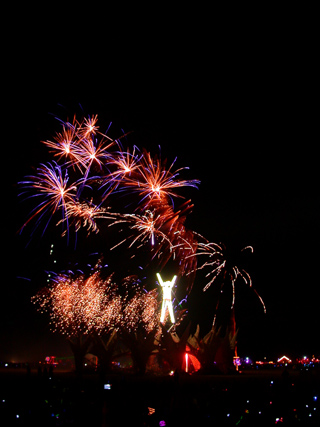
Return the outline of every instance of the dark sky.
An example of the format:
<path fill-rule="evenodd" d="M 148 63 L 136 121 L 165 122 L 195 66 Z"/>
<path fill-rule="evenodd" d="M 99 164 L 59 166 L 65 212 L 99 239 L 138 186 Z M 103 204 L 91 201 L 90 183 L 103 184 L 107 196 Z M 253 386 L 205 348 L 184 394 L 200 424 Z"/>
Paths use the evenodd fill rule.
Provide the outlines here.
<path fill-rule="evenodd" d="M 50 333 L 45 317 L 36 312 L 29 299 L 37 291 L 38 279 L 17 281 L 16 276 L 36 277 L 44 272 L 51 235 L 34 241 L 26 249 L 27 233 L 20 237 L 15 234 L 25 219 L 25 208 L 17 200 L 16 183 L 34 167 L 50 158 L 40 141 L 51 137 L 57 126 L 52 114 L 79 111 L 79 102 L 87 114 L 98 113 L 101 121 L 107 125 L 112 121 L 111 136 L 118 137 L 122 129 L 135 132 L 127 138 L 129 143 L 155 151 L 160 143 L 163 156 L 172 161 L 178 156 L 177 166 L 190 166 L 187 177 L 202 180 L 198 191 L 193 189 L 187 191 L 195 206 L 185 225 L 215 242 L 224 242 L 232 247 L 255 246 L 248 268 L 253 278 L 253 285 L 264 299 L 267 309 L 266 316 L 253 293 L 240 289 L 236 305 L 240 330 L 239 349 L 242 355 L 278 357 L 285 353 L 290 355 L 319 354 L 317 282 L 319 197 L 317 148 L 318 132 L 315 98 L 315 63 L 310 45 L 299 42 L 299 38 L 279 33 L 279 37 L 270 37 L 262 31 L 257 37 L 224 38 L 223 43 L 212 42 L 204 36 L 192 41 L 190 36 L 176 43 L 165 44 L 158 38 L 151 50 L 144 44 L 129 42 L 103 56 L 107 63 L 96 57 L 86 62 L 83 57 L 57 48 L 52 41 L 42 50 L 39 43 L 24 42 L 18 47 L 13 68 L 16 74 L 9 79 L 11 94 L 7 105 L 13 124 L 10 136 L 11 168 L 8 200 L 13 207 L 4 223 L 7 250 L 4 268 L 11 272 L 4 275 L 0 321 L 1 342 L 0 359 L 20 359 L 43 356 L 48 353 L 71 354 L 64 340 Z"/>

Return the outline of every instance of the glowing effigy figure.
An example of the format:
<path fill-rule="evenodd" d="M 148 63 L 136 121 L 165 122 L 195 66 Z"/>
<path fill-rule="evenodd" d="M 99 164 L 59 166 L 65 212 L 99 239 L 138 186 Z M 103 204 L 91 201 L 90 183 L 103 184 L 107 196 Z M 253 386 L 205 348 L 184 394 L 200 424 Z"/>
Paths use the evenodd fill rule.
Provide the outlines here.
<path fill-rule="evenodd" d="M 168 309 L 170 316 L 171 322 L 175 324 L 175 321 L 172 303 L 171 296 L 171 291 L 176 281 L 177 277 L 176 274 L 171 281 L 169 281 L 163 282 L 163 281 L 159 273 L 157 273 L 157 277 L 162 288 L 163 292 L 163 299 L 161 313 L 160 322 L 163 323 L 165 318 L 166 310 Z"/>

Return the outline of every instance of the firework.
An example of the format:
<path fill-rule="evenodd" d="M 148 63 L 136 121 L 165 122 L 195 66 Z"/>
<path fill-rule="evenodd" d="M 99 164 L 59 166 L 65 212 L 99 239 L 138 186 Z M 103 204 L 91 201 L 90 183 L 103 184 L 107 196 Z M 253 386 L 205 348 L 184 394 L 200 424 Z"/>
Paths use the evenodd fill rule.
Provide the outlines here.
<path fill-rule="evenodd" d="M 129 246 L 130 247 L 139 242 L 142 244 L 149 240 L 154 247 L 155 243 L 155 238 L 158 238 L 160 242 L 166 241 L 170 246 L 170 241 L 168 237 L 161 231 L 161 227 L 163 226 L 164 218 L 159 214 L 155 216 L 155 213 L 149 210 L 147 210 L 144 215 L 132 214 L 128 214 L 116 215 L 120 218 L 116 220 L 110 225 L 114 225 L 122 223 L 126 223 L 129 225 L 129 229 L 137 231 L 137 235 L 131 235 L 127 237 L 122 241 L 110 249 L 113 249 L 128 240 L 133 239 Z"/>
<path fill-rule="evenodd" d="M 113 327 L 119 323 L 121 308 L 121 298 L 115 294 L 115 289 L 111 281 L 112 276 L 109 276 L 106 280 L 102 280 L 97 271 L 86 279 L 83 276 L 77 277 L 62 275 L 56 277 L 50 287 L 40 291 L 33 299 L 34 303 L 38 304 L 40 311 L 49 311 L 51 320 L 52 329 L 66 335 L 71 336 L 81 333 L 86 334 L 93 331 L 101 333 Z"/>
<path fill-rule="evenodd" d="M 37 216 L 41 218 L 45 213 L 50 215 L 48 223 L 52 215 L 53 215 L 59 210 L 61 210 L 63 218 L 67 219 L 67 204 L 73 201 L 76 195 L 77 185 L 75 183 L 68 186 L 68 181 L 69 179 L 67 171 L 63 172 L 62 168 L 55 162 L 47 165 L 43 164 L 37 169 L 38 175 L 34 176 L 27 176 L 28 180 L 21 182 L 24 189 L 33 191 L 32 197 L 37 197 L 41 199 L 41 201 L 38 206 L 34 209 L 31 216 L 22 228 L 32 219 Z"/>
<path fill-rule="evenodd" d="M 43 196 L 44 200 L 35 208 L 26 224 L 34 217 L 47 215 L 51 216 L 60 209 L 62 214 L 62 221 L 68 230 L 70 218 L 70 224 L 74 225 L 77 232 L 82 226 L 95 233 L 98 229 L 95 219 L 105 217 L 105 201 L 115 192 L 123 191 L 134 194 L 138 194 L 137 209 L 141 212 L 118 217 L 118 222 L 127 222 L 130 229 L 140 233 L 133 242 L 145 241 L 149 235 L 153 246 L 157 238 L 160 242 L 167 241 L 167 249 L 171 249 L 170 242 L 178 225 L 182 212 L 173 213 L 173 197 L 181 197 L 176 190 L 185 186 L 197 187 L 198 180 L 182 180 L 179 175 L 182 169 L 173 170 L 175 161 L 166 169 L 166 161 L 162 161 L 160 157 L 152 157 L 147 151 L 137 154 L 136 149 L 123 151 L 118 140 L 113 140 L 99 131 L 97 114 L 89 117 L 79 121 L 74 117 L 72 121 L 62 122 L 62 130 L 56 134 L 53 140 L 44 141 L 58 161 L 65 161 L 63 167 L 55 162 L 48 165 L 42 165 L 38 170 L 38 176 L 32 176 L 21 183 L 25 189 L 32 191 L 32 196 Z M 78 174 L 75 183 L 68 187 L 68 171 L 71 166 L 73 175 Z M 84 190 L 94 192 L 90 203 L 82 197 Z M 116 145 L 120 150 L 113 152 L 109 150 Z M 92 168 L 96 173 L 89 178 L 89 173 Z M 98 201 L 94 207 L 93 199 Z"/>
<path fill-rule="evenodd" d="M 69 227 L 74 224 L 75 231 L 78 232 L 82 228 L 87 228 L 88 233 L 93 232 L 97 233 L 99 230 L 96 219 L 115 219 L 110 212 L 109 214 L 107 208 L 97 206 L 91 202 L 85 202 L 73 201 L 66 204 L 66 216 L 69 222 Z M 65 221 L 65 219 L 63 219 L 56 224 L 58 224 Z"/>
<path fill-rule="evenodd" d="M 98 116 L 96 115 L 91 116 L 93 117 L 85 118 L 83 122 L 79 124 L 79 134 L 82 140 L 96 134 L 99 128 L 97 124 Z"/>
<path fill-rule="evenodd" d="M 172 173 L 172 170 L 175 160 L 166 171 L 165 164 L 158 157 L 152 158 L 150 154 L 146 150 L 141 158 L 138 170 L 138 176 L 128 177 L 125 181 L 125 185 L 129 186 L 134 191 L 138 193 L 145 208 L 154 202 L 160 202 L 168 200 L 168 197 L 172 202 L 174 197 L 181 197 L 176 191 L 176 189 L 186 186 L 197 187 L 200 181 L 196 180 L 180 180 L 178 177 L 181 170 L 186 168 L 181 168 Z"/>
<path fill-rule="evenodd" d="M 132 233 L 132 234 L 126 232 L 124 239 L 111 248 L 111 250 L 126 242 L 129 248 L 136 244 L 137 249 L 144 245 L 148 245 L 151 257 L 150 262 L 155 261 L 158 269 L 162 270 L 171 259 L 175 264 L 175 268 L 179 276 L 183 276 L 190 272 L 194 272 L 197 264 L 197 257 L 190 257 L 187 255 L 196 253 L 197 243 L 196 234 L 191 231 L 187 230 L 183 224 L 185 218 L 179 216 L 180 210 L 176 214 L 169 205 L 161 204 L 154 211 L 148 210 L 142 215 L 136 214 L 117 214 L 117 218 L 109 225 L 125 224 Z M 179 293 L 185 299 L 190 292 L 194 283 L 195 274 L 189 274 L 184 280 Z"/>
<path fill-rule="evenodd" d="M 167 161 L 158 156 L 153 157 L 145 150 L 141 152 L 136 148 L 123 150 L 118 140 L 113 140 L 100 131 L 97 114 L 81 120 L 61 121 L 62 128 L 53 139 L 43 142 L 58 161 L 39 167 L 38 176 L 29 177 L 22 184 L 26 191 L 32 191 L 31 197 L 44 197 L 35 209 L 26 224 L 34 217 L 38 216 L 39 221 L 49 214 L 49 221 L 54 214 L 61 213 L 57 223 L 64 226 L 62 235 L 68 233 L 71 226 L 77 232 L 82 228 L 89 232 L 99 232 L 98 219 L 108 219 L 113 224 L 127 225 L 125 238 L 114 247 L 126 242 L 130 249 L 134 245 L 138 248 L 147 243 L 150 247 L 151 261 L 157 259 L 158 268 L 162 269 L 171 258 L 177 266 L 179 276 L 186 274 L 190 269 L 195 270 L 197 257 L 191 258 L 187 256 L 195 253 L 197 244 L 195 234 L 187 229 L 184 224 L 186 216 L 191 210 L 193 205 L 188 201 L 182 204 L 178 210 L 174 210 L 174 198 L 183 198 L 179 191 L 184 187 L 197 187 L 200 181 L 182 179 L 180 175 L 185 168 L 175 169 L 176 160 L 168 166 Z M 108 206 L 113 196 L 121 192 L 131 195 L 130 206 L 134 203 L 133 213 L 111 213 Z M 189 276 L 188 290 L 192 288 L 191 278 L 195 276 Z M 72 177 L 74 184 L 69 185 L 69 175 Z M 64 162 L 61 166 L 56 162 Z"/>
<path fill-rule="evenodd" d="M 159 310 L 158 295 L 156 290 L 152 290 L 151 292 L 143 293 L 141 298 L 142 302 L 142 306 L 141 321 L 147 333 L 152 331 L 156 329 L 159 325 Z"/>
<path fill-rule="evenodd" d="M 137 171 L 141 157 L 135 154 L 135 147 L 131 154 L 128 148 L 126 152 L 119 151 L 112 155 L 109 159 L 109 164 L 117 169 L 105 178 L 108 180 L 112 180 L 116 179 L 121 181 L 125 176 L 131 176 L 131 174 L 137 172 Z"/>
<path fill-rule="evenodd" d="M 110 172 L 102 177 L 102 185 L 99 187 L 104 189 L 103 197 L 104 199 L 122 184 L 124 183 L 124 178 L 129 176 L 130 178 L 132 173 L 136 173 L 139 166 L 139 161 L 141 157 L 135 154 L 135 147 L 131 154 L 128 148 L 126 152 L 119 151 L 109 156 L 107 160 L 107 164 L 108 168 L 116 169 L 113 171 L 108 171 Z"/>
<path fill-rule="evenodd" d="M 122 300 L 122 317 L 120 325 L 120 329 L 130 332 L 134 332 L 139 328 L 143 328 L 147 334 L 159 326 L 159 319 L 160 315 L 159 308 L 158 295 L 156 289 L 148 292 L 137 286 L 135 276 L 129 276 L 124 279 L 122 285 L 126 290 L 125 294 Z"/>
<path fill-rule="evenodd" d="M 218 277 L 225 265 L 225 261 L 223 258 L 223 252 L 222 246 L 215 243 L 204 243 L 200 242 L 198 245 L 199 250 L 195 253 L 190 254 L 187 258 L 190 257 L 205 255 L 209 257 L 209 259 L 203 263 L 200 267 L 196 268 L 199 270 L 209 267 L 209 271 L 206 275 L 207 278 L 212 277 L 208 282 L 203 289 L 204 293 L 208 289 L 215 280 Z"/>
<path fill-rule="evenodd" d="M 148 333 L 159 324 L 159 305 L 156 291 L 146 292 L 136 285 L 136 280 L 131 276 L 124 279 L 121 286 L 125 291 L 123 295 L 120 294 L 118 286 L 112 280 L 112 274 L 105 279 L 101 278 L 99 269 L 86 278 L 82 275 L 76 278 L 73 274 L 67 275 L 63 274 L 57 275 L 48 288 L 41 289 L 32 299 L 33 303 L 37 305 L 40 312 L 49 312 L 52 330 L 66 335 L 70 337 L 80 334 L 88 334 L 94 332 L 100 334 L 104 333 L 112 329 L 134 331 L 141 325 Z"/>
<path fill-rule="evenodd" d="M 227 278 L 231 281 L 232 291 L 232 296 L 231 309 L 234 309 L 235 297 L 235 284 L 238 278 L 242 278 L 244 282 L 252 288 L 252 280 L 250 274 L 243 268 L 239 266 L 240 259 L 236 260 L 225 253 L 226 249 L 223 245 L 219 245 L 215 243 L 199 243 L 197 248 L 199 248 L 196 254 L 190 256 L 199 256 L 204 255 L 208 257 L 208 260 L 204 262 L 201 266 L 197 268 L 198 270 L 203 269 L 209 269 L 209 272 L 205 275 L 208 281 L 203 289 L 204 293 L 220 275 L 222 277 L 220 290 L 221 292 Z M 258 297 L 263 307 L 264 313 L 266 313 L 266 308 L 263 300 L 257 291 L 254 288 L 253 290 Z M 240 253 L 249 250 L 253 252 L 253 246 L 247 246 L 241 249 Z M 219 304 L 219 298 L 218 300 L 216 310 L 217 311 Z M 213 324 L 215 323 L 216 317 L 215 313 Z"/>
<path fill-rule="evenodd" d="M 85 176 L 87 177 L 91 166 L 94 162 L 101 168 L 105 160 L 108 156 L 108 150 L 116 143 L 112 139 L 98 131 L 99 127 L 97 125 L 97 115 L 85 119 L 81 122 L 78 122 L 74 116 L 73 123 L 67 122 L 63 124 L 63 128 L 61 133 L 57 133 L 53 141 L 43 141 L 44 144 L 51 148 L 51 152 L 60 159 L 65 158 L 67 159 L 67 163 L 78 167 L 82 172 L 85 171 Z M 100 141 L 96 136 L 97 133 L 101 137 Z"/>
<path fill-rule="evenodd" d="M 77 130 L 75 124 L 66 123 L 63 126 L 62 132 L 56 134 L 53 141 L 43 141 L 44 144 L 51 148 L 51 152 L 56 156 L 60 159 L 65 158 L 72 163 L 76 164 L 80 162 L 77 148 L 79 139 L 77 134 Z"/>
<path fill-rule="evenodd" d="M 177 311 L 175 319 L 171 294 L 175 279 L 179 276 L 179 307 L 186 300 L 192 288 L 196 272 L 201 269 L 206 272 L 206 282 L 203 288 L 205 293 L 220 276 L 220 292 L 226 282 L 231 283 L 232 291 L 231 309 L 235 309 L 236 281 L 240 278 L 252 289 L 252 281 L 250 275 L 237 260 L 230 259 L 223 245 L 209 242 L 194 232 L 186 228 L 185 221 L 193 206 L 190 199 L 177 204 L 176 199 L 184 199 L 182 189 L 186 187 L 197 188 L 200 181 L 184 179 L 180 176 L 186 168 L 175 168 L 176 158 L 171 164 L 157 156 L 153 156 L 146 150 L 140 151 L 136 148 L 123 150 L 119 140 L 113 140 L 100 131 L 97 114 L 78 121 L 75 116 L 72 122 L 62 122 L 62 128 L 52 139 L 44 142 L 57 161 L 46 164 L 41 164 L 35 175 L 27 177 L 21 184 L 25 192 L 30 192 L 30 197 L 39 202 L 22 228 L 36 217 L 36 226 L 48 215 L 46 227 L 53 216 L 59 216 L 56 224 L 63 224 L 63 235 L 69 232 L 70 226 L 77 232 L 83 228 L 89 233 L 99 233 L 98 220 L 108 220 L 107 225 L 125 225 L 125 238 L 111 249 L 126 242 L 128 248 L 147 246 L 149 250 L 147 264 L 161 271 L 170 260 L 176 274 L 171 282 L 163 282 L 160 275 L 158 279 L 163 289 L 162 309 L 161 314 L 156 289 L 149 292 L 143 289 L 135 276 L 128 276 L 117 285 L 111 275 L 104 279 L 98 270 L 88 277 L 62 274 L 57 276 L 46 289 L 39 292 L 33 299 L 41 311 L 49 311 L 53 330 L 71 336 L 80 333 L 88 334 L 94 332 L 100 334 L 113 330 L 136 333 L 139 328 L 148 333 L 156 329 L 168 310 L 174 328 L 184 316 Z M 111 213 L 112 198 L 120 194 L 129 197 L 130 211 L 119 209 L 120 213 Z M 257 291 L 253 289 L 261 302 L 265 311 L 265 305 Z M 246 246 L 241 252 L 253 250 L 251 246 Z M 220 299 L 218 298 L 214 320 L 214 324 Z"/>
<path fill-rule="evenodd" d="M 109 149 L 114 143 L 113 141 L 107 145 L 105 145 L 105 140 L 99 141 L 93 137 L 89 137 L 82 140 L 78 150 L 79 156 L 81 160 L 81 164 L 85 167 L 86 172 L 85 173 L 84 178 L 86 178 L 92 165 L 93 164 L 97 165 L 101 170 L 105 163 L 105 159 L 109 156 Z"/>

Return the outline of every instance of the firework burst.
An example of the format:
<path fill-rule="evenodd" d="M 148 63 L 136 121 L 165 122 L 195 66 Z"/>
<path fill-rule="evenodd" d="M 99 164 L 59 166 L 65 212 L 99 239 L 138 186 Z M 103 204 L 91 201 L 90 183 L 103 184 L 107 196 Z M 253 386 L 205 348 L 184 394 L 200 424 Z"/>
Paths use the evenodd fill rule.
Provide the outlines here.
<path fill-rule="evenodd" d="M 62 132 L 56 134 L 53 141 L 43 141 L 44 144 L 51 148 L 50 152 L 57 156 L 59 160 L 65 158 L 70 162 L 76 164 L 80 162 L 77 149 L 78 141 L 78 137 L 75 125 L 71 125 L 70 123 L 66 123 L 63 127 Z"/>
<path fill-rule="evenodd" d="M 166 171 L 165 164 L 158 157 L 152 158 L 150 154 L 146 150 L 141 158 L 138 169 L 138 176 L 129 177 L 125 180 L 125 184 L 133 190 L 138 193 L 145 208 L 151 205 L 155 202 L 157 203 L 169 200 L 173 201 L 173 197 L 183 197 L 176 192 L 177 189 L 187 186 L 197 187 L 199 180 L 182 180 L 178 178 L 180 171 L 188 168 L 181 168 L 173 172 L 174 161 Z"/>
<path fill-rule="evenodd" d="M 66 158 L 67 162 L 67 165 L 77 166 L 81 172 L 85 172 L 86 178 L 93 163 L 97 165 L 101 168 L 109 154 L 109 149 L 116 143 L 112 139 L 98 131 L 99 127 L 97 125 L 97 115 L 85 119 L 82 122 L 78 122 L 74 116 L 73 123 L 67 122 L 63 124 L 62 132 L 57 133 L 53 141 L 48 140 L 42 142 L 50 148 L 52 153 L 60 159 Z M 99 133 L 100 140 L 95 136 Z"/>
<path fill-rule="evenodd" d="M 139 166 L 139 163 L 141 156 L 136 155 L 135 148 L 131 154 L 128 148 L 126 152 L 119 151 L 109 156 L 107 160 L 107 164 L 108 168 L 112 168 L 112 171 L 109 171 L 106 175 L 102 176 L 102 183 L 99 189 L 103 189 L 103 201 L 114 191 L 118 188 L 120 184 L 124 184 L 126 177 L 131 177 L 131 174 L 136 173 Z"/>
<path fill-rule="evenodd" d="M 73 336 L 80 333 L 87 334 L 93 331 L 100 333 L 114 327 L 118 324 L 121 317 L 121 297 L 116 295 L 111 275 L 105 280 L 101 279 L 99 273 L 95 272 L 85 280 L 84 276 L 77 277 L 62 275 L 58 275 L 51 284 L 50 287 L 42 290 L 32 299 L 35 304 L 37 304 L 41 312 L 48 311 L 50 315 L 52 329 L 68 336 Z"/>
<path fill-rule="evenodd" d="M 49 312 L 50 318 L 50 323 L 52 330 L 71 337 L 81 334 L 88 334 L 94 332 L 100 334 L 113 330 L 121 330 L 134 331 L 141 325 L 147 333 L 158 326 L 160 316 L 159 309 L 158 295 L 156 290 L 147 292 L 140 288 L 135 277 L 129 276 L 124 279 L 121 284 L 122 294 L 113 280 L 113 273 L 104 279 L 101 278 L 100 271 L 96 270 L 89 277 L 60 274 L 53 279 L 49 287 L 43 288 L 32 299 L 33 303 L 37 305 L 39 312 Z"/>
<path fill-rule="evenodd" d="M 39 221 L 44 214 L 49 214 L 49 222 L 52 216 L 59 210 L 61 210 L 63 218 L 67 220 L 67 204 L 74 202 L 75 197 L 76 197 L 77 183 L 75 183 L 68 185 L 69 176 L 66 169 L 65 173 L 57 163 L 54 162 L 47 165 L 43 164 L 37 169 L 38 174 L 35 176 L 27 176 L 28 180 L 21 182 L 22 186 L 26 191 L 30 190 L 34 191 L 31 197 L 37 197 L 41 199 L 41 201 L 37 207 L 33 210 L 31 216 L 22 228 L 31 220 L 35 217 L 39 217 Z"/>
<path fill-rule="evenodd" d="M 121 286 L 124 292 L 122 303 L 122 317 L 120 326 L 123 331 L 134 332 L 139 328 L 143 328 L 147 334 L 159 326 L 160 313 L 158 297 L 158 293 L 155 289 L 149 292 L 143 289 L 139 284 L 136 276 L 129 276 L 123 279 Z"/>

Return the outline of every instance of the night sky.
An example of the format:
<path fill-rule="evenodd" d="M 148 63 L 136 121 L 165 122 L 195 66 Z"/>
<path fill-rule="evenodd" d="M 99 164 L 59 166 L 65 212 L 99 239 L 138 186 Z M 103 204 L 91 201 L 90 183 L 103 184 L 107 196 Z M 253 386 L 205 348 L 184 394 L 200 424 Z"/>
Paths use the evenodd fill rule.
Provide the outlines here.
<path fill-rule="evenodd" d="M 40 164 L 52 159 L 40 141 L 50 138 L 59 127 L 54 117 L 81 111 L 80 103 L 85 114 L 98 114 L 101 125 L 107 127 L 112 120 L 110 135 L 117 138 L 124 131 L 133 131 L 126 140 L 129 147 L 135 144 L 154 153 L 161 147 L 162 156 L 172 162 L 177 155 L 177 166 L 190 166 L 183 177 L 200 179 L 199 190 L 187 189 L 184 194 L 194 202 L 194 208 L 185 225 L 214 242 L 222 242 L 235 249 L 251 244 L 255 251 L 248 261 L 247 268 L 253 279 L 253 285 L 265 301 L 267 312 L 266 316 L 258 299 L 240 283 L 236 303 L 237 323 L 239 327 L 239 351 L 241 356 L 262 357 L 296 356 L 320 354 L 318 335 L 318 221 L 319 213 L 317 141 L 318 131 L 314 87 L 314 63 L 312 49 L 298 43 L 298 38 L 284 36 L 269 38 L 262 32 L 259 37 L 224 40 L 223 49 L 220 42 L 209 43 L 205 33 L 192 44 L 189 37 L 165 45 L 159 37 L 150 52 L 147 44 L 128 42 L 106 52 L 107 63 L 101 61 L 101 55 L 79 66 L 79 58 L 49 42 L 43 51 L 35 40 L 20 41 L 13 64 L 16 74 L 9 79 L 11 92 L 7 106 L 13 123 L 10 134 L 10 171 L 6 173 L 9 193 L 4 204 L 6 217 L 3 221 L 6 253 L 3 274 L 0 320 L 1 341 L 0 360 L 21 360 L 42 358 L 48 354 L 67 355 L 71 354 L 65 339 L 51 333 L 46 317 L 37 313 L 29 298 L 38 290 L 48 264 L 50 244 L 60 240 L 58 230 L 40 239 L 38 234 L 26 248 L 31 230 L 27 228 L 21 236 L 16 233 L 27 218 L 27 207 L 17 199 L 17 182 Z M 74 250 L 63 241 L 58 244 L 61 257 L 75 258 Z M 211 322 L 210 306 L 204 303 L 204 310 Z M 32 280 L 17 279 L 18 275 Z"/>

